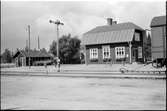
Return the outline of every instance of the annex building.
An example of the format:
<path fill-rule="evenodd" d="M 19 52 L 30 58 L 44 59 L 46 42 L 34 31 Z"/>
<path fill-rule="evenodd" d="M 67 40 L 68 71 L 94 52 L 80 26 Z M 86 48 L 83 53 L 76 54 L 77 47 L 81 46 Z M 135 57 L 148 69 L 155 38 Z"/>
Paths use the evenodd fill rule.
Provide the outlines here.
<path fill-rule="evenodd" d="M 151 48 L 152 52 L 152 60 L 156 60 L 157 59 L 162 60 L 166 58 L 166 50 L 167 52 L 166 47 L 166 16 L 157 16 L 153 18 L 150 25 L 151 29 L 152 41 L 151 40 L 152 44 L 151 42 L 152 46 Z"/>

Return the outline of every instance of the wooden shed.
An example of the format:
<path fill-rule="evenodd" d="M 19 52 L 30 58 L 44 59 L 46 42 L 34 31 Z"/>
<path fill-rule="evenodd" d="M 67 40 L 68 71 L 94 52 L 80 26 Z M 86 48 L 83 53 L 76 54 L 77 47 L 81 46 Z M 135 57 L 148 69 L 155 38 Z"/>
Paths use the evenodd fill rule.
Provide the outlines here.
<path fill-rule="evenodd" d="M 40 61 L 47 61 L 47 62 L 52 60 L 52 56 L 48 53 L 46 51 L 40 50 L 30 50 L 30 52 L 23 50 L 17 50 L 17 51 L 14 55 L 13 57 L 15 61 L 16 66 L 29 66 L 29 56 L 30 58 L 30 66 L 34 65 Z"/>

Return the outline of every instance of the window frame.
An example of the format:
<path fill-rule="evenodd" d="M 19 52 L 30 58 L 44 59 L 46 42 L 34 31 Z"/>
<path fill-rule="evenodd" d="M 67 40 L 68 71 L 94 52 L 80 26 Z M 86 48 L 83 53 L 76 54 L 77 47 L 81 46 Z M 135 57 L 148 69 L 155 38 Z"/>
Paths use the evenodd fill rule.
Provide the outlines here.
<path fill-rule="evenodd" d="M 134 37 L 135 41 L 140 41 L 140 33 L 136 32 L 135 33 L 135 39 Z"/>
<path fill-rule="evenodd" d="M 125 58 L 125 47 L 123 46 L 119 47 L 115 47 L 115 58 L 117 59 L 121 59 Z"/>
<path fill-rule="evenodd" d="M 90 50 L 90 56 L 89 54 L 90 58 L 91 59 L 98 59 L 98 48 L 92 48 L 88 49 Z"/>
<path fill-rule="evenodd" d="M 110 59 L 111 57 L 110 45 L 105 45 L 103 46 L 102 47 L 102 55 L 103 59 Z M 106 54 L 107 55 L 104 54 L 105 52 Z"/>

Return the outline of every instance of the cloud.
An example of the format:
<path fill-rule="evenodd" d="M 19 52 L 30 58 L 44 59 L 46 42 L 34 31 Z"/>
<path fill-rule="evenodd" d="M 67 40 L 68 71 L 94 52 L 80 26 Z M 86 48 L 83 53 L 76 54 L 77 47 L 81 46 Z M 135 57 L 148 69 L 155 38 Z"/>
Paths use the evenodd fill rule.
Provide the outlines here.
<path fill-rule="evenodd" d="M 2 1 L 1 4 L 1 29 L 1 46 L 2 52 L 5 48 L 9 48 L 14 50 L 17 48 L 21 48 L 25 47 L 26 40 L 28 36 L 27 32 L 25 30 L 28 24 L 32 25 L 31 26 L 31 40 L 32 48 L 37 48 L 37 36 L 40 36 L 41 47 L 49 49 L 49 46 L 53 40 L 56 40 L 56 30 L 54 24 L 50 24 L 49 21 L 50 19 L 54 20 L 59 19 L 64 23 L 64 26 L 60 26 L 60 35 L 71 33 L 73 36 L 77 35 L 81 38 L 83 33 L 84 33 L 97 26 L 106 25 L 106 18 L 110 17 L 118 21 L 118 23 L 130 21 L 144 28 L 149 28 L 149 23 L 150 25 L 151 20 L 154 16 L 165 15 L 166 11 L 165 6 L 165 2 L 162 1 L 158 2 L 147 2 L 141 1 L 131 2 L 133 1 L 125 2 L 122 1 L 118 2 L 114 2 L 110 1 L 104 2 L 100 1 L 96 2 L 96 1 L 92 2 L 86 1 L 62 1 L 64 2 L 59 1 L 55 2 L 53 1 L 49 2 L 45 1 L 45 2 L 40 1 L 36 2 L 31 1 L 21 2 L 22 1 L 16 2 L 10 2 L 12 1 L 6 2 Z"/>

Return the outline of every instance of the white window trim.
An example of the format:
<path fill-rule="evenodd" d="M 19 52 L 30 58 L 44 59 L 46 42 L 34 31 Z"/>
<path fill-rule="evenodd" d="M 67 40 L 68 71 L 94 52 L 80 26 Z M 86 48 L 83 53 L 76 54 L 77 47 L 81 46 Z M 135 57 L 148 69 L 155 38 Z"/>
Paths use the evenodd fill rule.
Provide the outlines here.
<path fill-rule="evenodd" d="M 90 59 L 98 59 L 98 48 L 91 48 L 90 51 Z"/>
<path fill-rule="evenodd" d="M 116 59 L 120 59 L 125 58 L 125 47 L 115 47 L 115 55 Z M 123 51 L 123 55 L 122 53 Z"/>
<path fill-rule="evenodd" d="M 102 46 L 102 53 L 103 59 L 109 59 L 111 54 L 109 53 L 111 53 L 110 48 L 110 46 L 108 45 L 104 46 Z M 104 52 L 108 52 L 109 54 L 106 56 L 105 57 Z"/>
<path fill-rule="evenodd" d="M 135 41 L 140 41 L 140 33 L 135 32 Z"/>

